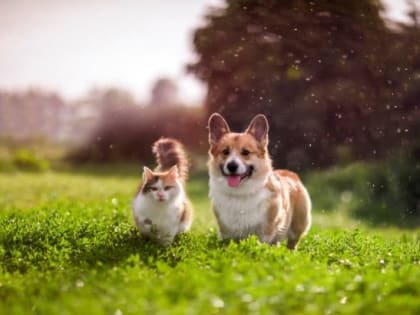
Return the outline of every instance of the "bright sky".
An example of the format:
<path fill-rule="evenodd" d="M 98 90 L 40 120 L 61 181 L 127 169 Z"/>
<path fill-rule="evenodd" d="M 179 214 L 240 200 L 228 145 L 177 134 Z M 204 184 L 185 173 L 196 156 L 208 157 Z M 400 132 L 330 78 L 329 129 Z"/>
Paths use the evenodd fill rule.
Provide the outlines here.
<path fill-rule="evenodd" d="M 93 87 L 104 87 L 115 86 L 130 90 L 140 102 L 148 100 L 151 86 L 158 77 L 164 76 L 176 79 L 180 87 L 180 98 L 190 102 L 195 102 L 204 98 L 205 88 L 193 76 L 185 74 L 185 64 L 194 59 L 191 38 L 192 31 L 200 24 L 208 6 L 220 4 L 222 0 L 122 0 L 118 1 L 106 0 L 0 0 L 0 89 L 22 89 L 34 87 L 57 91 L 67 99 L 75 99 L 80 97 Z M 405 0 L 386 0 L 391 9 L 389 15 L 398 20 L 404 20 Z"/>
<path fill-rule="evenodd" d="M 126 88 L 140 100 L 148 99 L 152 83 L 160 76 L 167 76 L 179 81 L 181 98 L 191 102 L 202 99 L 206 90 L 193 76 L 185 74 L 185 64 L 194 59 L 191 38 L 192 31 L 200 24 L 208 6 L 219 2 L 214 0 L 125 0 L 121 1 L 103 0 L 38 0 L 34 1 L 16 0 L 0 0 L 0 88 L 13 89 L 21 89 L 31 86 L 59 91 L 64 97 L 73 99 L 81 96 L 93 87 L 114 86 Z"/>

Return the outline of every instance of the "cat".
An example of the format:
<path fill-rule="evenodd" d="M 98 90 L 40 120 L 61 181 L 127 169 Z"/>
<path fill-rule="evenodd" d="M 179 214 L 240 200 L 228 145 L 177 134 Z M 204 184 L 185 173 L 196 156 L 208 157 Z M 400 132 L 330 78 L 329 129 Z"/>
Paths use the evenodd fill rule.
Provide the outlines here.
<path fill-rule="evenodd" d="M 154 239 L 159 243 L 166 246 L 172 243 L 176 235 L 188 231 L 191 226 L 193 218 L 193 209 L 185 191 L 185 187 L 188 174 L 189 163 L 182 144 L 178 140 L 167 138 L 162 138 L 153 144 L 152 149 L 158 164 L 157 168 L 153 171 L 146 167 L 144 167 L 142 182 L 132 204 L 132 210 L 135 223 L 141 234 L 150 238 Z"/>

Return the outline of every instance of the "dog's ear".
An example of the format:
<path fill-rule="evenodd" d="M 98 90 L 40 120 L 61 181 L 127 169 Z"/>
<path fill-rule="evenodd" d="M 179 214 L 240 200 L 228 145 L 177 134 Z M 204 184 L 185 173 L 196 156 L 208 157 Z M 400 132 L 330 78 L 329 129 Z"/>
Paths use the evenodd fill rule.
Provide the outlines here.
<path fill-rule="evenodd" d="M 223 136 L 225 134 L 230 132 L 230 128 L 225 120 L 221 115 L 217 113 L 213 113 L 210 117 L 208 122 L 209 136 L 209 141 L 210 145 L 215 145 Z"/>
<path fill-rule="evenodd" d="M 268 136 L 269 126 L 268 121 L 265 115 L 261 114 L 258 114 L 253 118 L 245 132 L 250 134 L 254 136 L 256 140 L 265 146 L 268 144 Z"/>

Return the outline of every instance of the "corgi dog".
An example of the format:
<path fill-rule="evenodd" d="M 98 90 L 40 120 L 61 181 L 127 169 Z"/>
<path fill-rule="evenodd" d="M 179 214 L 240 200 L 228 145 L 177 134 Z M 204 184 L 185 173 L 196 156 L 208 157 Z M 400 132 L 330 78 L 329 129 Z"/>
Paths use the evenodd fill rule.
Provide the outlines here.
<path fill-rule="evenodd" d="M 241 133 L 232 132 L 224 118 L 219 113 L 213 113 L 208 122 L 210 148 L 208 165 L 209 173 L 209 196 L 212 202 L 213 210 L 218 223 L 220 235 L 223 239 L 241 240 L 251 235 L 256 235 L 260 241 L 270 244 L 275 244 L 287 239 L 287 246 L 290 250 L 295 248 L 299 240 L 308 230 L 311 224 L 311 202 L 308 192 L 296 174 L 287 170 L 273 170 L 272 163 L 268 151 L 268 137 L 269 125 L 266 117 L 261 114 L 254 117 L 245 131 Z"/>
<path fill-rule="evenodd" d="M 158 165 L 157 169 L 153 171 L 144 166 L 143 178 L 142 182 L 132 204 L 132 209 L 134 221 L 141 234 L 147 237 L 154 239 L 161 244 L 165 246 L 171 244 L 177 234 L 185 232 L 189 230 L 191 226 L 193 218 L 193 209 L 185 191 L 185 186 L 188 175 L 188 168 L 189 164 L 181 143 L 173 139 L 167 138 L 162 138 L 154 143 L 153 149 Z"/>

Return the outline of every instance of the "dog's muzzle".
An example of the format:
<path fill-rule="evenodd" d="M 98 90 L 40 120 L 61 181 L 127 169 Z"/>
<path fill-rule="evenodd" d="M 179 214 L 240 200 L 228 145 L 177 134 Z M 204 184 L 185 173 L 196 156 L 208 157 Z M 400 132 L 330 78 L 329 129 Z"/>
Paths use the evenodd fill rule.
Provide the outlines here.
<path fill-rule="evenodd" d="M 246 179 L 251 177 L 254 171 L 254 166 L 252 165 L 247 165 L 246 168 L 246 172 L 239 174 L 236 173 L 238 167 L 233 166 L 229 164 L 234 162 L 229 162 L 228 165 L 226 166 L 229 171 L 228 175 L 224 170 L 224 168 L 223 163 L 220 167 L 221 173 L 227 178 L 228 184 L 231 187 L 238 187 L 241 183 L 243 181 Z"/>

